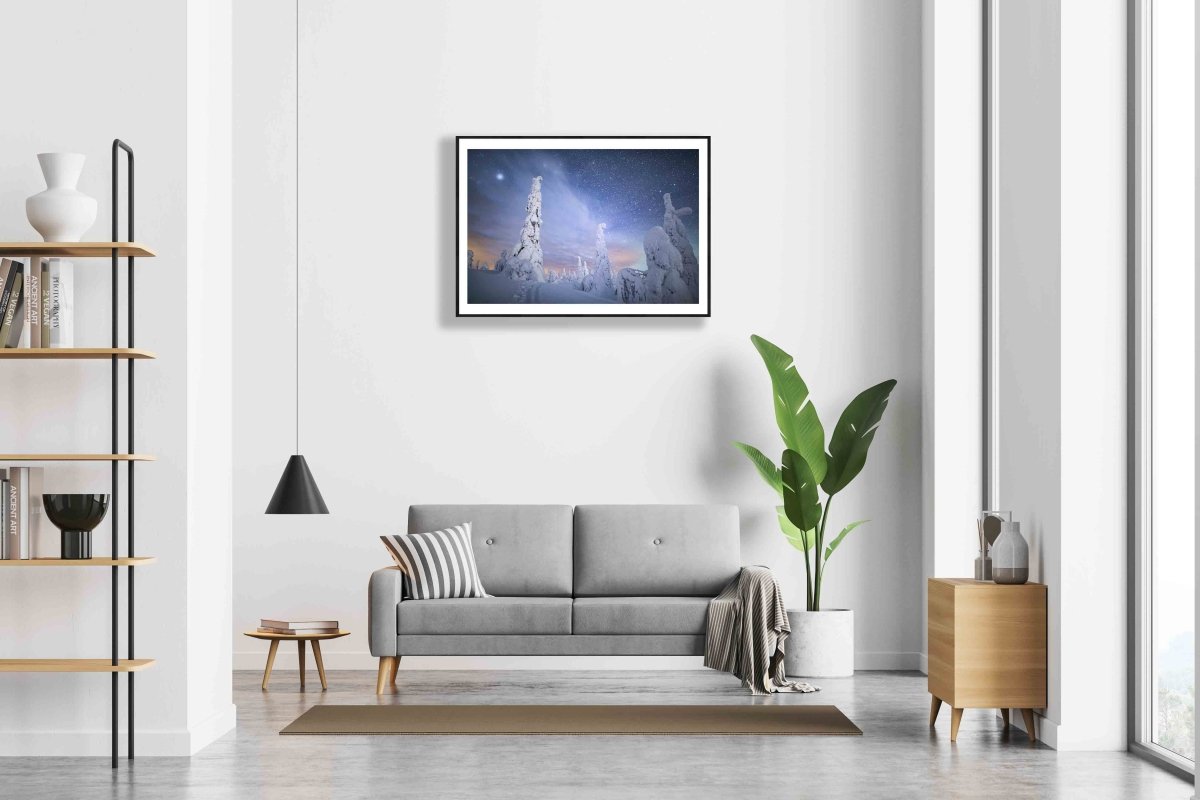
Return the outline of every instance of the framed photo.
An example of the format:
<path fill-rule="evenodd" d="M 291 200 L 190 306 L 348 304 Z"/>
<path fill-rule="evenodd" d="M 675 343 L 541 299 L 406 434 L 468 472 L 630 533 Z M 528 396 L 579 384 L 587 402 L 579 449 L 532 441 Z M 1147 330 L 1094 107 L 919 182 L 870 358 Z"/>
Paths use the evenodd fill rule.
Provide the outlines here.
<path fill-rule="evenodd" d="M 457 268 L 456 316 L 710 316 L 710 137 L 615 136 L 497 137 L 457 137 Z"/>

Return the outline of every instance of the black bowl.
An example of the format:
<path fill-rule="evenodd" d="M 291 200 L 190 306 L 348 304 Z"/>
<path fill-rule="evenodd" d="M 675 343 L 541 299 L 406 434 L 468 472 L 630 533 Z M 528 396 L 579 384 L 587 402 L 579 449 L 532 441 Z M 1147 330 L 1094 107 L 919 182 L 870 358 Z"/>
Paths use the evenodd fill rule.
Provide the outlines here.
<path fill-rule="evenodd" d="M 90 532 L 105 518 L 111 496 L 107 494 L 42 494 L 45 513 L 52 523 L 63 531 Z"/>

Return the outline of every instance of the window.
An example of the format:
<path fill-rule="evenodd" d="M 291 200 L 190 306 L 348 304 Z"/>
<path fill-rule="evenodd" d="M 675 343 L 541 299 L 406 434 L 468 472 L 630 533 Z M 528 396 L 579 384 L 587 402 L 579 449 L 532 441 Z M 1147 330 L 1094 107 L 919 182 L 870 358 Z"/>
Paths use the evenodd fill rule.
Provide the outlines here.
<path fill-rule="evenodd" d="M 1132 744 L 1137 752 L 1194 773 L 1195 734 L 1194 701 L 1196 416 L 1195 241 L 1195 0 L 1134 0 L 1133 204 L 1134 334 L 1134 459 L 1133 596 Z"/>

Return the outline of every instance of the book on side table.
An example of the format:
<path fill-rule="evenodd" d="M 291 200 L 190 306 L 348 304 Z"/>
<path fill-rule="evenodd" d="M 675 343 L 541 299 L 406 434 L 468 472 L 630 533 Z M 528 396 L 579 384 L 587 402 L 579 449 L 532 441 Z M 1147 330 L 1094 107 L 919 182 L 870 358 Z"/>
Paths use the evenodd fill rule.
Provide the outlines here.
<path fill-rule="evenodd" d="M 299 621 L 268 619 L 260 619 L 259 633 L 269 633 L 299 635 L 308 635 L 330 633 L 336 633 L 339 629 L 338 621 L 315 621 L 311 620 Z"/>

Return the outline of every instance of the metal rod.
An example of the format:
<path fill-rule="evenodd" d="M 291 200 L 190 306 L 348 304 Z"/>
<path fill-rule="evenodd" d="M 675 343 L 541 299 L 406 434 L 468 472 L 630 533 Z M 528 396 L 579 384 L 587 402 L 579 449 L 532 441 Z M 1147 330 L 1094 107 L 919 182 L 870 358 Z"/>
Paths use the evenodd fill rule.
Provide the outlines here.
<path fill-rule="evenodd" d="M 123 150 L 127 157 L 127 171 L 126 189 L 127 199 L 126 240 L 134 241 L 134 158 L 132 148 L 115 138 L 112 147 L 112 241 L 117 242 L 119 234 L 119 194 L 118 151 Z M 119 555 L 119 480 L 118 461 L 112 463 L 112 549 L 114 560 Z M 134 373 L 131 359 L 126 368 L 127 386 L 126 452 L 134 453 L 133 423 L 134 419 Z M 112 251 L 112 348 L 118 348 L 119 330 L 118 252 L 115 247 Z M 127 567 L 127 658 L 134 659 L 134 588 L 133 567 Z M 127 676 L 127 758 L 132 759 L 134 755 L 134 677 L 131 671 Z M 115 565 L 112 569 L 112 665 L 118 664 L 118 569 Z M 112 357 L 112 454 L 118 454 L 118 358 Z M 134 319 L 133 256 L 127 258 L 127 336 L 129 347 L 133 347 Z M 112 767 L 117 767 L 118 749 L 118 673 L 114 670 L 112 677 Z M 134 484 L 133 461 L 126 463 L 129 497 L 129 517 L 126 524 L 127 552 L 131 557 L 134 552 L 133 526 L 134 518 L 133 496 Z"/>
<path fill-rule="evenodd" d="M 118 663 L 118 568 L 114 565 L 111 570 L 111 663 L 114 668 L 111 678 L 111 768 L 116 769 L 118 758 L 118 707 L 119 695 L 118 674 L 115 669 Z M 118 462 L 114 459 L 111 463 L 111 549 L 114 560 L 119 557 L 118 543 L 119 521 L 119 485 Z M 118 153 L 118 141 L 114 139 L 111 157 L 111 241 L 117 242 L 119 221 L 118 200 L 119 196 Z M 111 414 L 110 430 L 111 436 L 111 453 L 115 456 L 118 452 L 118 360 L 115 353 L 111 359 L 111 392 L 110 396 Z M 118 348 L 118 251 L 115 246 L 111 252 L 111 347 Z"/>
<path fill-rule="evenodd" d="M 135 570 L 132 565 L 126 568 L 127 590 L 127 659 L 134 660 L 135 623 L 134 602 Z M 134 360 L 129 358 L 126 365 L 127 378 L 127 452 L 135 453 L 134 427 L 135 403 Z M 127 464 L 127 489 L 128 493 L 127 526 L 127 554 L 131 557 L 135 555 L 134 541 L 135 523 L 134 462 L 130 460 Z M 135 179 L 133 150 L 127 148 L 127 236 L 129 241 L 135 241 L 134 225 Z M 127 259 L 127 345 L 134 348 L 134 320 L 135 302 L 134 257 L 130 255 Z M 134 714 L 135 696 L 134 689 L 135 675 L 132 671 L 127 674 L 127 759 L 134 760 Z"/>

